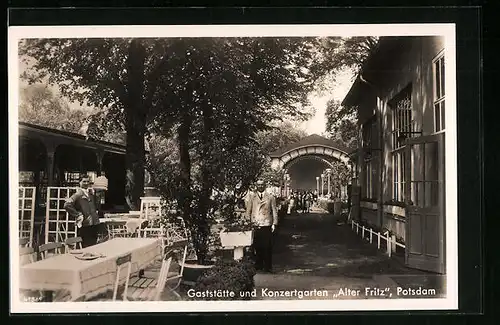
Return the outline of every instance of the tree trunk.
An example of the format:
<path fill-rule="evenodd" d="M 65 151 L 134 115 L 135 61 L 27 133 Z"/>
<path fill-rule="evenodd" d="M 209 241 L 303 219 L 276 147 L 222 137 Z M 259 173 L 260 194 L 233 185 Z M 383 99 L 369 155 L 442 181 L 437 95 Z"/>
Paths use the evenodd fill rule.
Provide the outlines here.
<path fill-rule="evenodd" d="M 210 198 L 212 193 L 213 187 L 211 168 L 212 161 L 211 156 L 212 143 L 213 117 L 213 107 L 205 102 L 202 109 L 203 129 L 201 137 L 201 167 L 202 189 L 199 204 L 199 232 L 200 234 L 199 241 L 201 260 L 200 262 L 204 262 L 208 249 L 208 239 L 210 232 L 208 217 L 210 206 Z"/>
<path fill-rule="evenodd" d="M 145 151 L 144 140 L 144 133 L 136 128 L 133 118 L 127 118 L 127 131 L 126 154 L 126 201 L 130 210 L 139 210 L 140 206 L 140 197 L 143 196 L 144 186 Z"/>
<path fill-rule="evenodd" d="M 132 40 L 130 44 L 127 62 L 128 79 L 127 88 L 127 99 L 125 103 L 127 140 L 126 138 L 126 201 L 130 210 L 139 210 L 140 198 L 143 195 L 144 189 L 145 147 L 146 109 L 143 102 L 144 86 L 144 76 L 145 50 L 139 40 Z"/>
<path fill-rule="evenodd" d="M 179 159 L 180 169 L 180 183 L 178 188 L 177 199 L 183 217 L 190 231 L 197 255 L 199 254 L 196 246 L 196 237 L 197 233 L 196 228 L 196 219 L 192 212 L 191 204 L 192 200 L 191 181 L 191 160 L 189 150 L 191 128 L 193 121 L 187 109 L 181 110 L 180 125 L 178 129 L 179 153 L 180 161 Z"/>

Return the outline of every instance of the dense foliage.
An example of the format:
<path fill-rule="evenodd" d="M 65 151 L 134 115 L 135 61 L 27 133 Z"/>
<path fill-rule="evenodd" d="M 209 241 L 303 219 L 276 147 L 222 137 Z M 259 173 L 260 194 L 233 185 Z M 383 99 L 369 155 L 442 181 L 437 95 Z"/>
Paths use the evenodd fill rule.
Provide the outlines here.
<path fill-rule="evenodd" d="M 222 297 L 214 297 L 208 296 L 198 298 L 201 300 L 246 300 L 250 299 L 249 293 L 253 290 L 255 285 L 254 278 L 256 271 L 251 260 L 246 258 L 241 261 L 227 260 L 219 260 L 214 267 L 206 271 L 197 281 L 195 287 L 195 292 L 201 293 L 227 290 L 234 293 L 233 297 L 228 296 Z"/>
<path fill-rule="evenodd" d="M 332 99 L 327 102 L 327 106 L 325 114 L 326 120 L 326 130 L 330 137 L 350 148 L 357 148 L 358 139 L 357 113 L 353 107 L 343 107 L 339 101 Z"/>
<path fill-rule="evenodd" d="M 80 39 L 28 39 L 21 42 L 19 52 L 21 56 L 30 67 L 21 77 L 32 83 L 44 80 L 57 85 L 63 96 L 98 109 L 97 113 L 92 116 L 87 134 L 91 138 L 102 138 L 107 131 L 114 129 L 119 130 L 124 129 L 127 133 L 126 144 L 127 148 L 126 157 L 126 200 L 131 209 L 137 210 L 139 201 L 144 189 L 145 137 L 147 130 L 146 125 L 153 113 L 153 97 L 158 89 L 157 84 L 158 76 L 166 70 L 164 56 L 166 48 L 165 43 L 150 39 Z"/>
<path fill-rule="evenodd" d="M 355 107 L 345 107 L 341 105 L 340 101 L 333 99 L 328 100 L 325 114 L 326 120 L 326 131 L 331 138 L 342 143 L 347 147 L 354 149 L 358 144 L 358 139 L 357 112 Z M 350 69 L 355 76 L 361 71 L 364 62 L 377 46 L 378 38 L 374 37 L 353 37 L 351 38 L 336 40 L 330 40 L 329 43 L 334 42 L 341 42 L 340 47 L 345 50 L 341 52 L 345 55 L 331 55 L 334 60 L 330 63 L 334 66 Z M 326 51 L 335 51 L 338 49 L 334 46 Z M 333 70 L 338 72 L 338 69 Z"/>
<path fill-rule="evenodd" d="M 276 123 L 270 127 L 270 128 L 260 132 L 257 134 L 256 138 L 264 154 L 269 154 L 277 150 L 285 147 L 289 145 L 298 141 L 307 136 L 305 131 L 295 126 L 289 121 L 284 122 Z"/>
<path fill-rule="evenodd" d="M 334 161 L 333 164 L 331 178 L 331 192 L 333 197 L 338 199 L 341 198 L 341 188 L 349 183 L 351 174 L 347 166 L 343 163 L 339 161 Z"/>
<path fill-rule="evenodd" d="M 19 114 L 19 121 L 20 121 L 74 133 L 84 133 L 86 119 L 93 113 L 90 111 L 85 111 L 81 109 L 71 109 L 68 103 L 62 98 L 57 95 L 54 90 L 50 89 L 47 85 L 41 84 L 36 84 L 27 86 L 21 89 L 20 95 Z"/>

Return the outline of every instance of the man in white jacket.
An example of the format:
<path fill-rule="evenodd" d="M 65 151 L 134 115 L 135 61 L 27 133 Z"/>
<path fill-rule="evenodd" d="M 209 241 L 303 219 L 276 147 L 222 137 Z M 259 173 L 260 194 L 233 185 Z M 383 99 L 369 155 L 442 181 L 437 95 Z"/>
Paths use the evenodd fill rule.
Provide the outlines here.
<path fill-rule="evenodd" d="M 256 263 L 256 269 L 266 272 L 272 272 L 272 250 L 273 234 L 278 224 L 278 215 L 276 205 L 276 200 L 273 194 L 266 190 L 265 184 L 262 180 L 258 180 L 256 185 L 256 190 L 250 193 L 247 201 L 246 212 L 252 221 L 256 224 L 256 228 L 254 234 L 253 248 L 255 253 Z"/>

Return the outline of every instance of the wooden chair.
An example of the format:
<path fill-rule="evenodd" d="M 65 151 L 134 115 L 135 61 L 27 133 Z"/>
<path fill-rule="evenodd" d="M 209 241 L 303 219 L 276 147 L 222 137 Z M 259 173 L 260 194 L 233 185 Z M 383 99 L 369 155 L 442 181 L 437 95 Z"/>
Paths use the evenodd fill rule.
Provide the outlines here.
<path fill-rule="evenodd" d="M 51 242 L 53 243 L 49 243 L 41 245 L 40 245 L 38 250 L 40 254 L 42 260 L 47 258 L 51 256 L 51 255 L 49 255 L 52 250 L 54 251 L 53 255 L 61 254 L 61 250 L 64 246 L 64 244 L 60 242 Z"/>
<path fill-rule="evenodd" d="M 165 287 L 174 254 L 173 250 L 166 253 L 163 259 L 161 266 L 160 271 L 157 278 L 139 277 L 134 277 L 131 279 L 130 290 L 131 288 L 128 298 L 130 300 L 155 301 L 160 300 L 162 292 L 163 292 Z"/>
<path fill-rule="evenodd" d="M 119 257 L 116 261 L 116 276 L 112 300 L 115 301 L 117 296 L 119 284 L 120 282 L 120 272 L 123 267 L 126 267 L 126 277 L 123 294 L 122 295 L 123 300 L 127 300 L 127 294 L 129 285 L 131 270 L 131 255 L 129 252 L 129 254 Z"/>
<path fill-rule="evenodd" d="M 30 243 L 30 239 L 26 237 L 24 238 L 20 238 L 19 241 L 19 246 L 22 247 L 28 247 Z"/>
<path fill-rule="evenodd" d="M 65 247 L 65 251 L 66 253 L 69 252 L 74 249 L 82 249 L 82 238 L 80 237 L 73 237 L 71 238 L 67 238 L 64 243 Z"/>
<path fill-rule="evenodd" d="M 167 274 L 166 283 L 169 290 L 175 295 L 179 298 L 181 298 L 177 290 L 182 282 L 184 267 L 186 260 L 188 249 L 189 243 L 187 239 L 183 239 L 185 240 L 180 240 L 170 244 L 170 245 L 166 248 L 175 253 L 176 258 L 176 262 L 178 266 L 177 271 L 172 271 Z"/>

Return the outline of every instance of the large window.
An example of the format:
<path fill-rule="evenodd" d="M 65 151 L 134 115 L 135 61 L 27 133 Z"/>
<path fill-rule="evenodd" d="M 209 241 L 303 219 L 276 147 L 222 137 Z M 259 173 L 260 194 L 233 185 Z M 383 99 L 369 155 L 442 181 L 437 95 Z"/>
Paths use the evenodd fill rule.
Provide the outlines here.
<path fill-rule="evenodd" d="M 434 131 L 437 132 L 441 131 L 445 129 L 445 68 L 444 53 L 441 53 L 433 62 L 434 88 Z"/>
<path fill-rule="evenodd" d="M 405 140 L 408 137 L 413 135 L 414 124 L 412 111 L 411 98 L 411 85 L 409 85 L 389 102 L 389 105 L 392 109 L 392 146 L 394 150 L 404 146 Z"/>
<path fill-rule="evenodd" d="M 392 128 L 391 132 L 392 138 L 392 177 L 393 181 L 392 196 L 392 200 L 400 202 L 404 202 L 405 198 L 405 170 L 406 158 L 404 148 L 406 138 L 417 134 L 414 130 L 414 125 L 411 101 L 411 85 L 409 85 L 391 100 L 389 104 L 392 110 Z"/>

